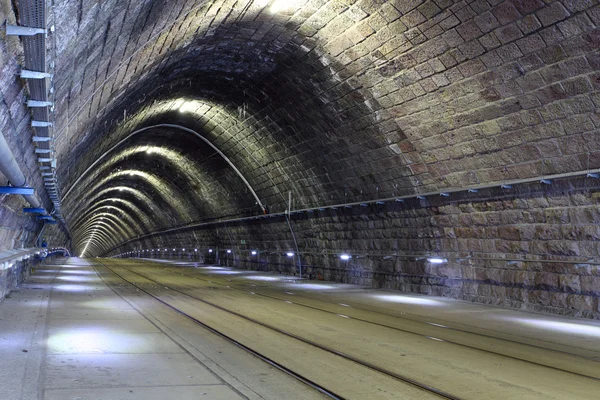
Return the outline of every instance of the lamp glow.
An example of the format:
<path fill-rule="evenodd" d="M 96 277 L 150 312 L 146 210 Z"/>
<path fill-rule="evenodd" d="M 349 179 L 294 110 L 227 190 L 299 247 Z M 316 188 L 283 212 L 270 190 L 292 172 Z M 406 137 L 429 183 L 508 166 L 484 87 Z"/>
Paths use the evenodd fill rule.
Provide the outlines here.
<path fill-rule="evenodd" d="M 340 257 L 340 259 L 346 261 L 352 258 L 351 257 L 349 254 L 341 254 Z"/>
<path fill-rule="evenodd" d="M 270 8 L 270 12 L 274 14 L 279 12 L 286 11 L 291 11 L 296 8 L 297 8 L 297 1 L 295 0 L 275 0 L 272 4 Z"/>
<path fill-rule="evenodd" d="M 228 249 L 227 252 L 229 255 L 232 251 Z"/>
<path fill-rule="evenodd" d="M 251 255 L 257 255 L 257 251 L 253 250 L 252 252 L 251 250 Z"/>
<path fill-rule="evenodd" d="M 179 107 L 179 112 L 183 113 L 192 112 L 198 109 L 198 106 L 197 102 L 191 101 L 184 101 Z"/>
<path fill-rule="evenodd" d="M 286 253 L 287 257 L 293 257 L 294 255 L 294 253 L 292 252 L 288 252 Z"/>
<path fill-rule="evenodd" d="M 433 264 L 439 264 L 446 263 L 447 261 L 447 259 L 441 258 L 427 258 L 427 261 Z"/>
<path fill-rule="evenodd" d="M 213 249 L 209 249 L 208 252 L 211 253 L 213 252 Z"/>

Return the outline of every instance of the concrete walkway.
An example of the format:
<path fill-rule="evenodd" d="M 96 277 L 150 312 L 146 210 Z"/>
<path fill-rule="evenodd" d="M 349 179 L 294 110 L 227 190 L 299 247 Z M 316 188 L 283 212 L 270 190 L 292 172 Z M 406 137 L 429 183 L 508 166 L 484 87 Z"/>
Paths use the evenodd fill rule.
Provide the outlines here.
<path fill-rule="evenodd" d="M 243 351 L 206 331 L 155 301 L 133 291 L 126 297 L 117 295 L 84 260 L 70 259 L 63 264 L 41 266 L 29 280 L 0 304 L 0 400 L 57 400 L 76 399 L 105 400 L 128 399 L 160 400 L 167 399 L 282 399 L 292 390 L 295 398 L 310 399 L 321 397 L 303 385 Z"/>

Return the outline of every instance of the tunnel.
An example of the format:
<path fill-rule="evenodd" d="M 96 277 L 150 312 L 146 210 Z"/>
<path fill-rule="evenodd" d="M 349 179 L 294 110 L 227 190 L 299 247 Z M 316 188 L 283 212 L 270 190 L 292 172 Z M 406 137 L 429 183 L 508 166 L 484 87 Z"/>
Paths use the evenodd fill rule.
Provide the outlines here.
<path fill-rule="evenodd" d="M 0 332 L 26 332 L 32 344 L 7 345 L 41 364 L 22 360 L 0 397 L 12 400 L 9 388 L 22 390 L 16 399 L 116 398 L 237 398 L 476 399 L 489 398 L 592 399 L 599 388 L 600 312 L 600 2 L 591 0 L 7 0 L 1 2 L 0 79 L 0 295 Z M 86 370 L 113 364 L 93 355 L 130 354 L 132 387 L 116 378 L 101 378 Z M 10 317 L 10 310 L 28 301 L 48 322 L 43 329 Z M 60 365 L 79 352 L 87 354 L 76 363 L 85 371 L 67 378 Z M 139 335 L 147 335 L 158 364 L 146 357 Z M 153 363 L 155 386 L 136 369 Z M 30 386 L 20 381 L 34 370 L 42 371 Z M 130 331 L 117 329 L 122 320 L 133 325 Z M 303 307 L 297 314 L 279 304 Z M 532 371 L 527 379 L 515 371 Z"/>

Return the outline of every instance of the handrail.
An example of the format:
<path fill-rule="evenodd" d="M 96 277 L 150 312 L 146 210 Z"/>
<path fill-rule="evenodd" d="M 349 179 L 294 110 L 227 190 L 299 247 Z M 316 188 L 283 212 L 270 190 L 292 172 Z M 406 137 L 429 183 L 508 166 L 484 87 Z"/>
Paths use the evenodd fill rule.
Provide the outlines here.
<path fill-rule="evenodd" d="M 31 257 L 31 256 L 39 254 L 46 250 L 41 248 L 27 248 L 25 249 L 19 249 L 7 250 L 0 253 L 0 270 L 5 270 L 10 268 L 14 262 L 19 261 L 25 260 Z"/>

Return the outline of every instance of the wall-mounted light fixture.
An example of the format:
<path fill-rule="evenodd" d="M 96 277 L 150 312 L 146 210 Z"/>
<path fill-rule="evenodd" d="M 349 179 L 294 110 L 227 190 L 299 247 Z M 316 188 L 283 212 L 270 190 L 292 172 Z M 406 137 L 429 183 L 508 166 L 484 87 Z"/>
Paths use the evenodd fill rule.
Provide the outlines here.
<path fill-rule="evenodd" d="M 427 261 L 433 264 L 438 264 L 445 263 L 449 260 L 442 258 L 433 257 L 431 258 L 427 258 Z"/>

